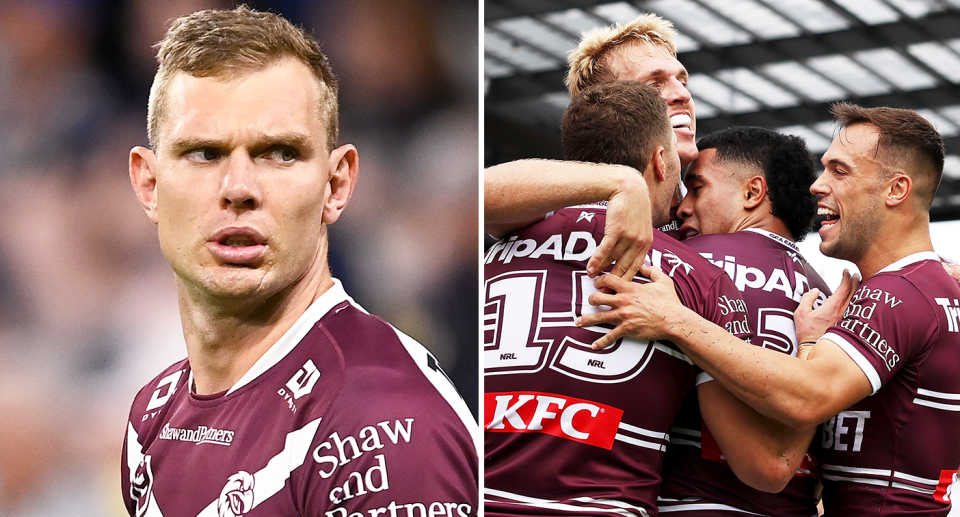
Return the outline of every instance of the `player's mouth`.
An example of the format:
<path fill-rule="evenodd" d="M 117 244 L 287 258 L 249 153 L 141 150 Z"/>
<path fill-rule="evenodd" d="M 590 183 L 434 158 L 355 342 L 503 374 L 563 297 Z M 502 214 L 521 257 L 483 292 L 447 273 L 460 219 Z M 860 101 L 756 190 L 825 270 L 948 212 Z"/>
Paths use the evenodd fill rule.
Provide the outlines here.
<path fill-rule="evenodd" d="M 695 136 L 695 132 L 691 129 L 692 119 L 689 112 L 676 112 L 670 116 L 671 126 L 677 135 L 678 137 L 683 136 L 691 137 Z"/>
<path fill-rule="evenodd" d="M 694 237 L 700 234 L 698 230 L 692 226 L 684 224 L 681 227 L 679 231 L 680 235 L 680 240 L 685 240 L 689 238 Z"/>
<path fill-rule="evenodd" d="M 252 228 L 246 227 L 228 227 L 217 232 L 207 241 L 207 247 L 218 260 L 226 264 L 245 265 L 251 265 L 259 260 L 266 250 L 265 238 L 258 232 Z"/>
<path fill-rule="evenodd" d="M 839 214 L 835 210 L 822 206 L 818 206 L 817 216 L 826 217 L 821 223 L 820 233 L 822 238 L 824 233 L 839 222 L 840 218 Z"/>

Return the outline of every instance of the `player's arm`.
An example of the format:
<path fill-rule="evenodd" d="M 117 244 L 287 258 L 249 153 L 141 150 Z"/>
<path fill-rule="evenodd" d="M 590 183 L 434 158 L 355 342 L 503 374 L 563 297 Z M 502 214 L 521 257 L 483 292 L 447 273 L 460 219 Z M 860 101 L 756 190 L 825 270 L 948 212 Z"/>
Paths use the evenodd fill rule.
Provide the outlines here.
<path fill-rule="evenodd" d="M 798 430 L 809 430 L 873 392 L 870 382 L 858 365 L 837 345 L 826 339 L 819 340 L 805 360 L 757 347 L 744 342 L 680 304 L 669 277 L 654 268 L 641 268 L 641 273 L 655 280 L 647 284 L 634 284 L 606 275 L 597 279 L 597 287 L 612 289 L 616 294 L 593 293 L 590 298 L 590 304 L 611 306 L 612 310 L 581 316 L 576 323 L 581 326 L 591 326 L 605 323 L 617 326 L 594 344 L 601 349 L 625 334 L 650 340 L 665 339 L 674 342 L 698 365 L 737 397 L 764 415 L 784 423 Z"/>
<path fill-rule="evenodd" d="M 742 482 L 758 490 L 775 493 L 781 491 L 793 477 L 799 468 L 808 449 L 816 428 L 800 431 L 762 415 L 737 398 L 718 382 L 706 382 L 698 385 L 698 395 L 702 417 L 733 472 Z"/>
<path fill-rule="evenodd" d="M 613 273 L 624 278 L 632 278 L 642 263 L 652 241 L 652 227 L 649 194 L 646 182 L 636 169 L 625 166 L 549 160 L 520 160 L 487 168 L 484 172 L 484 226 L 487 233 L 498 238 L 543 219 L 547 213 L 570 206 L 608 200 L 605 234 L 596 251 L 586 265 L 592 277 L 617 260 Z"/>

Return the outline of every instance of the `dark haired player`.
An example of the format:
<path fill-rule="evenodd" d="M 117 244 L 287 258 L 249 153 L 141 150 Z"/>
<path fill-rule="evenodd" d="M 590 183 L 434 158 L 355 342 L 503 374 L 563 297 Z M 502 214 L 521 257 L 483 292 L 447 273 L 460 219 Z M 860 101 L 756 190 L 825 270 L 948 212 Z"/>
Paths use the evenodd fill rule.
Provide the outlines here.
<path fill-rule="evenodd" d="M 960 456 L 960 376 L 960 286 L 946 273 L 933 249 L 929 231 L 929 210 L 942 174 L 945 144 L 932 125 L 913 111 L 889 108 L 866 108 L 844 103 L 833 107 L 842 129 L 822 159 L 825 170 L 810 189 L 819 199 L 819 212 L 827 216 L 820 229 L 822 253 L 855 262 L 865 280 L 846 305 L 832 297 L 817 310 L 810 309 L 814 296 L 808 292 L 795 316 L 800 343 L 814 341 L 806 361 L 743 344 L 677 302 L 667 276 L 650 271 L 656 281 L 639 287 L 604 275 L 597 285 L 619 289 L 618 296 L 592 295 L 591 302 L 620 307 L 621 311 L 581 316 L 580 323 L 588 327 L 630 313 L 630 318 L 594 345 L 600 348 L 621 338 L 628 326 L 631 335 L 675 340 L 699 366 L 760 412 L 802 430 L 821 425 L 815 440 L 824 489 L 823 504 L 826 516 L 946 516 L 950 510 L 949 485 L 955 480 Z"/>
<path fill-rule="evenodd" d="M 576 317 L 598 310 L 586 301 L 595 290 L 585 265 L 604 234 L 605 203 L 590 203 L 558 210 L 546 219 L 502 238 L 485 256 L 485 511 L 487 515 L 606 515 L 655 515 L 660 471 L 672 421 L 682 401 L 694 388 L 696 369 L 668 342 L 624 340 L 605 353 L 596 355 L 588 345 L 608 329 L 575 327 Z M 666 220 L 679 176 L 679 161 L 664 104 L 656 89 L 638 82 L 620 81 L 587 87 L 569 106 L 561 125 L 567 159 L 636 165 L 649 188 L 654 225 Z M 749 335 L 746 308 L 731 279 L 679 242 L 655 230 L 650 260 L 672 275 L 683 303 L 742 338 Z M 805 442 L 797 455 L 769 431 L 771 423 L 730 395 L 711 388 L 703 395 L 710 403 L 708 418 L 738 420 L 737 437 L 725 432 L 734 426 L 719 425 L 718 441 L 747 454 L 730 459 L 753 476 L 773 463 L 782 462 L 769 469 L 789 478 L 802 460 Z M 500 168 L 487 169 L 485 185 L 500 183 Z M 574 189 L 560 195 L 591 195 Z M 752 447 L 737 447 L 739 439 Z"/>
<path fill-rule="evenodd" d="M 131 517 L 293 517 L 463 517 L 477 514 L 477 455 L 471 430 L 476 429 L 468 410 L 431 355 L 421 345 L 357 305 L 331 275 L 327 261 L 327 226 L 336 222 L 350 198 L 358 173 L 358 155 L 352 144 L 337 146 L 337 86 L 318 43 L 281 17 L 240 7 L 232 11 L 202 11 L 175 20 L 159 48 L 160 67 L 150 94 L 150 148 L 136 147 L 130 153 L 130 173 L 135 191 L 149 218 L 158 225 L 160 245 L 175 273 L 188 358 L 167 368 L 141 390 L 133 402 L 125 439 L 121 476 L 125 506 Z"/>
<path fill-rule="evenodd" d="M 742 293 L 748 309 L 755 345 L 796 356 L 798 349 L 793 316 L 803 294 L 815 286 L 823 300 L 830 291 L 815 270 L 805 261 L 795 243 L 809 231 L 817 211 L 816 198 L 809 190 L 816 177 L 813 160 L 802 139 L 757 127 L 735 127 L 709 134 L 698 142 L 699 156 L 688 168 L 683 179 L 688 191 L 678 209 L 685 243 L 726 272 Z M 740 481 L 729 468 L 709 429 L 702 422 L 695 393 L 684 405 L 671 432 L 673 440 L 667 450 L 659 506 L 673 515 L 708 516 L 750 513 L 794 517 L 808 517 L 816 513 L 818 479 L 813 456 L 809 456 L 785 488 L 778 494 L 757 490 Z"/>

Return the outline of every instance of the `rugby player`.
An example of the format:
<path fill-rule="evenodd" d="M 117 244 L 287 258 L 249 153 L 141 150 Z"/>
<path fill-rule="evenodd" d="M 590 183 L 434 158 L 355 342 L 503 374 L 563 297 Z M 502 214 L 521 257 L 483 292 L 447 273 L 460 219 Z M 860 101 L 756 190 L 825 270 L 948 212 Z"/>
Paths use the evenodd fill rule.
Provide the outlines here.
<path fill-rule="evenodd" d="M 816 199 L 809 190 L 816 177 L 813 158 L 802 139 L 757 127 L 735 127 L 709 134 L 698 142 L 699 155 L 683 175 L 688 190 L 679 207 L 684 243 L 724 270 L 734 280 L 747 305 L 754 334 L 753 344 L 795 356 L 799 350 L 792 316 L 802 297 L 811 287 L 819 288 L 821 300 L 830 292 L 821 278 L 802 256 L 795 243 L 810 231 L 817 212 Z M 810 455 L 784 490 L 775 494 L 757 490 L 740 481 L 727 465 L 708 428 L 703 425 L 695 395 L 684 404 L 671 432 L 673 440 L 667 450 L 659 508 L 674 515 L 712 516 L 753 514 L 802 517 L 816 515 L 818 478 Z"/>
<path fill-rule="evenodd" d="M 614 512 L 632 515 L 655 515 L 661 466 L 671 424 L 686 394 L 694 390 L 696 372 L 691 364 L 668 343 L 625 340 L 602 356 L 591 353 L 588 344 L 607 329 L 574 327 L 574 318 L 592 309 L 585 300 L 594 289 L 585 265 L 603 235 L 605 203 L 590 203 L 566 208 L 497 242 L 485 258 L 485 511 L 487 515 L 597 515 Z M 680 163 L 665 107 L 656 89 L 634 80 L 597 84 L 582 91 L 567 108 L 562 125 L 563 142 L 567 159 L 635 165 L 648 185 L 654 225 L 666 221 L 679 176 Z M 800 464 L 810 437 L 793 438 L 799 433 L 778 433 L 783 426 L 761 416 L 710 381 L 699 388 L 707 421 L 717 424 L 716 440 L 729 454 L 731 466 L 756 483 L 783 486 Z M 650 259 L 670 271 L 685 304 L 743 338 L 750 337 L 746 307 L 730 277 L 679 242 L 656 230 Z"/>
<path fill-rule="evenodd" d="M 612 332 L 594 344 L 598 349 L 628 334 L 648 339 L 672 339 L 703 369 L 760 412 L 799 429 L 819 428 L 815 443 L 820 464 L 825 516 L 947 515 L 950 510 L 949 486 L 956 478 L 960 447 L 956 429 L 960 428 L 960 351 L 960 286 L 945 271 L 933 249 L 929 231 L 929 210 L 942 174 L 945 144 L 931 124 L 913 111 L 883 107 L 869 108 L 843 103 L 832 108 L 842 128 L 821 160 L 825 170 L 810 189 L 819 198 L 818 209 L 826 218 L 819 229 L 823 254 L 855 262 L 864 280 L 847 304 L 830 299 L 814 311 L 814 291 L 805 295 L 796 314 L 798 340 L 813 343 L 806 361 L 745 344 L 677 302 L 668 276 L 644 268 L 656 281 L 640 287 L 606 275 L 596 285 L 617 290 L 617 295 L 594 293 L 590 303 L 612 306 L 613 310 L 583 315 L 577 323 L 588 327 L 603 323 L 618 324 Z"/>
<path fill-rule="evenodd" d="M 433 358 L 420 344 L 356 305 L 328 269 L 328 226 L 337 221 L 349 200 L 358 176 L 358 154 L 353 145 L 338 145 L 337 83 L 317 42 L 279 16 L 240 7 L 232 11 L 202 11 L 175 20 L 158 48 L 159 66 L 148 101 L 150 148 L 136 147 L 130 153 L 130 177 L 147 217 L 158 226 L 160 245 L 175 274 L 188 358 L 166 369 L 140 391 L 132 405 L 124 445 L 121 477 L 125 507 L 131 516 L 277 516 L 354 517 L 360 515 L 388 515 L 392 517 L 477 515 L 477 459 L 471 414 Z"/>
<path fill-rule="evenodd" d="M 652 237 L 649 215 L 649 197 L 645 184 L 634 172 L 606 165 L 545 160 L 521 160 L 498 165 L 488 170 L 497 174 L 484 174 L 484 224 L 486 232 L 497 238 L 544 218 L 546 213 L 578 203 L 609 200 L 607 226 L 603 239 L 588 264 L 588 273 L 594 277 L 614 261 L 612 274 L 631 279 L 642 264 Z M 666 104 L 682 168 L 686 167 L 697 155 L 695 132 L 696 127 L 694 102 L 686 86 L 689 73 L 676 57 L 676 33 L 671 22 L 652 14 L 644 14 L 632 22 L 597 28 L 584 34 L 577 48 L 569 56 L 569 70 L 566 82 L 572 98 L 587 86 L 615 80 L 635 80 L 656 86 Z M 678 224 L 669 219 L 660 225 L 665 230 L 675 230 Z"/>

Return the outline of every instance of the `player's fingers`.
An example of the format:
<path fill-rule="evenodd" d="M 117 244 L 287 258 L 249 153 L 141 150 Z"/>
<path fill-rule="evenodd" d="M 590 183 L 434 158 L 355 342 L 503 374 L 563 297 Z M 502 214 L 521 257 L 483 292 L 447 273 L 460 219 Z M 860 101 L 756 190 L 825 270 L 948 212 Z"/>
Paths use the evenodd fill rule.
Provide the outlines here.
<path fill-rule="evenodd" d="M 594 253 L 588 261 L 587 266 L 588 277 L 595 277 L 613 262 L 615 256 L 613 253 L 617 238 L 611 235 L 605 235 L 596 249 Z"/>
<path fill-rule="evenodd" d="M 618 292 L 624 291 L 630 282 L 621 278 L 611 274 L 598 276 L 595 282 L 595 286 L 599 289 L 607 288 L 613 291 Z"/>
<path fill-rule="evenodd" d="M 818 288 L 812 288 L 812 289 L 803 294 L 800 301 L 795 313 L 801 311 L 805 312 L 813 310 L 815 303 L 819 296 L 820 292 Z"/>
<path fill-rule="evenodd" d="M 592 344 L 591 348 L 595 350 L 601 350 L 614 343 L 622 336 L 622 331 L 619 327 L 612 330 L 608 333 L 598 339 Z"/>
<path fill-rule="evenodd" d="M 613 307 L 618 305 L 616 295 L 612 294 L 608 294 L 603 292 L 596 292 L 591 294 L 588 298 L 589 303 L 594 306 L 598 306 L 605 305 Z M 603 276 L 609 276 L 608 274 Z"/>
<path fill-rule="evenodd" d="M 638 250 L 634 247 L 630 247 L 618 258 L 613 273 L 618 277 L 628 281 L 632 280 L 636 273 L 642 263 L 642 257 L 638 264 Z"/>
<path fill-rule="evenodd" d="M 595 313 L 587 314 L 582 315 L 575 320 L 576 325 L 579 327 L 590 327 L 610 323 L 615 323 L 616 315 L 611 311 L 600 311 Z"/>

